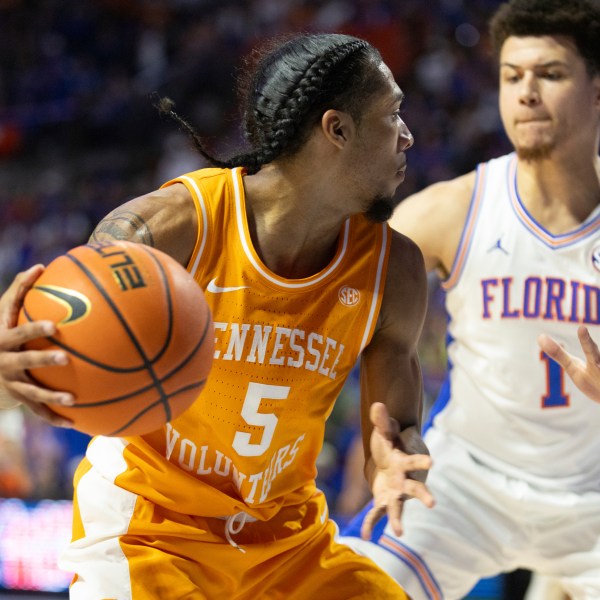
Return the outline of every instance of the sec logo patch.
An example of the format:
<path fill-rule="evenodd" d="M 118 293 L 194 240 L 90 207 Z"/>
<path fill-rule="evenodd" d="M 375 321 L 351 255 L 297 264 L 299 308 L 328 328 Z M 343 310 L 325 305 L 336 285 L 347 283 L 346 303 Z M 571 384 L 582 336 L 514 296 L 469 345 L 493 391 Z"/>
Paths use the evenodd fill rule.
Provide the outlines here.
<path fill-rule="evenodd" d="M 353 306 L 357 305 L 360 299 L 360 293 L 357 289 L 347 286 L 345 286 L 339 289 L 338 296 L 340 301 L 343 305 L 348 306 Z"/>

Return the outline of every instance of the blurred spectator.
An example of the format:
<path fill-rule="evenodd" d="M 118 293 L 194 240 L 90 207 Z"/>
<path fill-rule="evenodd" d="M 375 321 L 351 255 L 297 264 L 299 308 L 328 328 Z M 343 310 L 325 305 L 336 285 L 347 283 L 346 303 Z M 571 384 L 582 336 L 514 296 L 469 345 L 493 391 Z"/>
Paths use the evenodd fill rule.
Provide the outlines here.
<path fill-rule="evenodd" d="M 10 497 L 25 498 L 29 497 L 33 489 L 33 483 L 27 463 L 25 449 L 23 445 L 24 427 L 24 420 L 23 411 L 17 410 L 0 411 L 0 497 Z"/>

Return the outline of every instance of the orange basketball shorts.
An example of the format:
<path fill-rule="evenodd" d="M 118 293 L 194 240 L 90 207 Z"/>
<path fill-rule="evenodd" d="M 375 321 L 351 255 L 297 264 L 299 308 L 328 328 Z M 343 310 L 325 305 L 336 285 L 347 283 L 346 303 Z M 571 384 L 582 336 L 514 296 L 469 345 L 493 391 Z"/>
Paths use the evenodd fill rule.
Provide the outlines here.
<path fill-rule="evenodd" d="M 70 592 L 70 600 L 266 600 L 376 600 L 383 599 L 408 600 L 407 596 L 395 582 L 369 559 L 336 542 L 337 526 L 328 518 L 325 498 L 320 492 L 303 505 L 284 508 L 270 521 L 237 522 L 240 531 L 226 535 L 227 520 L 190 516 L 165 509 L 117 486 L 96 472 L 85 459 L 76 473 L 73 532 L 73 541 L 60 560 L 60 567 L 75 573 Z"/>

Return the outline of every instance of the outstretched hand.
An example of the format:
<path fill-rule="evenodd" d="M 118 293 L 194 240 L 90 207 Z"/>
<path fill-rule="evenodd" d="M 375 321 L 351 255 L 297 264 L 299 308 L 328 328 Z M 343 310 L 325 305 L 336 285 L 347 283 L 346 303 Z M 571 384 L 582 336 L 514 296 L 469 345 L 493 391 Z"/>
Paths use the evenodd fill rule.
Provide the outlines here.
<path fill-rule="evenodd" d="M 25 295 L 43 271 L 43 266 L 37 265 L 18 275 L 0 299 L 0 408 L 7 408 L 22 403 L 28 406 L 33 412 L 53 425 L 60 426 L 71 426 L 69 421 L 50 410 L 47 405 L 56 404 L 70 405 L 74 402 L 71 394 L 52 391 L 36 385 L 28 375 L 27 370 L 32 368 L 66 364 L 67 356 L 63 351 L 46 351 L 22 350 L 21 347 L 25 342 L 54 334 L 57 328 L 52 321 L 39 321 L 18 325 L 18 317 Z"/>
<path fill-rule="evenodd" d="M 580 326 L 577 333 L 586 361 L 568 352 L 550 336 L 544 334 L 539 336 L 538 341 L 540 347 L 549 357 L 558 362 L 577 387 L 585 394 L 593 400 L 600 403 L 600 351 L 597 345 L 592 339 L 586 326 Z"/>
<path fill-rule="evenodd" d="M 410 472 L 429 469 L 432 463 L 429 455 L 419 454 L 405 454 L 395 444 L 399 434 L 398 423 L 390 417 L 386 406 L 380 402 L 370 405 L 370 418 L 374 428 L 370 439 L 371 455 L 375 470 L 371 483 L 373 498 L 373 506 L 364 519 L 360 535 L 364 539 L 370 539 L 375 523 L 387 513 L 388 522 L 397 536 L 402 535 L 402 525 L 401 520 L 404 502 L 411 497 L 417 498 L 427 506 L 432 508 L 434 500 L 424 483 L 410 478 Z"/>

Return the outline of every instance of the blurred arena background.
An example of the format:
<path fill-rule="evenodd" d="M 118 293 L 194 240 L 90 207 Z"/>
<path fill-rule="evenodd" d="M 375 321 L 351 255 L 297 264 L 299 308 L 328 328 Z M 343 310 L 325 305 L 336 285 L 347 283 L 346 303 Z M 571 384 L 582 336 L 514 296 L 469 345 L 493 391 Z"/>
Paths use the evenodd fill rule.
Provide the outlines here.
<path fill-rule="evenodd" d="M 477 162 L 508 152 L 497 109 L 496 78 L 489 55 L 487 19 L 501 2 L 491 0 L 132 0 L 0 0 L 0 289 L 4 289 L 18 271 L 37 262 L 47 263 L 65 250 L 86 241 L 93 224 L 119 203 L 155 188 L 172 176 L 205 166 L 184 135 L 160 119 L 152 104 L 151 94 L 168 95 L 217 154 L 225 154 L 241 143 L 234 80 L 244 54 L 265 37 L 299 31 L 337 31 L 365 37 L 379 48 L 406 95 L 403 117 L 417 140 L 408 154 L 408 176 L 398 192 L 404 197 L 434 181 L 450 178 L 473 168 Z M 0 596 L 20 598 L 63 597 L 70 577 L 55 568 L 56 555 L 70 538 L 71 475 L 89 440 L 83 434 L 49 427 L 23 410 L 0 411 Z M 341 523 L 367 499 L 357 447 L 358 417 L 358 376 L 350 379 L 328 423 L 327 437 L 319 464 L 319 483 L 328 496 L 332 512 Z M 428 407 L 441 386 L 445 365 L 444 332 L 445 320 L 440 289 L 432 278 L 428 321 L 420 344 Z M 518 599 L 517 591 L 508 597 L 504 578 L 481 582 L 468 598 Z"/>

